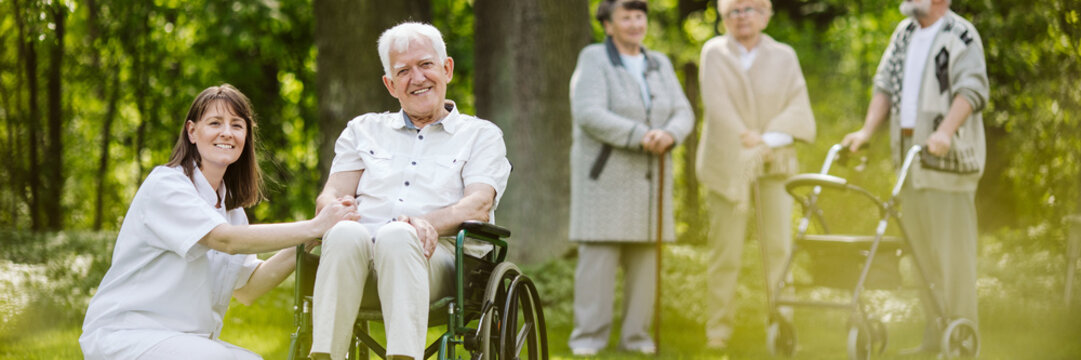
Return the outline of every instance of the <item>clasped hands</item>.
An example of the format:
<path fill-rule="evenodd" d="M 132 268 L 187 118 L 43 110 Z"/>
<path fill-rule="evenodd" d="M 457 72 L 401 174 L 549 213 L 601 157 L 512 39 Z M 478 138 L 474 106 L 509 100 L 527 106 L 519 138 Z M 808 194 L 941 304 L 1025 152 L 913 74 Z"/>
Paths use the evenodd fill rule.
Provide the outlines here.
<path fill-rule="evenodd" d="M 641 144 L 642 148 L 648 152 L 658 155 L 664 154 L 675 142 L 673 137 L 667 132 L 662 130 L 654 129 L 649 131 L 642 137 Z"/>

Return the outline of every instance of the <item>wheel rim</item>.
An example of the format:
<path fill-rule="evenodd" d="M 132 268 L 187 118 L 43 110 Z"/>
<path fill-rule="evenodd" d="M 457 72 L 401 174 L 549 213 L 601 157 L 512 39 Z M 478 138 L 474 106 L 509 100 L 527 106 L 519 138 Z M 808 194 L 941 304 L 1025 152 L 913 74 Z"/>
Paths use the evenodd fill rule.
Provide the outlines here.
<path fill-rule="evenodd" d="M 767 332 L 767 346 L 771 355 L 777 356 L 777 355 L 789 357 L 793 355 L 796 347 L 796 340 L 794 328 L 791 324 L 786 321 L 772 321 Z"/>
<path fill-rule="evenodd" d="M 864 325 L 852 325 L 849 329 L 847 347 L 849 358 L 855 360 L 864 360 L 869 359 L 872 351 L 872 344 L 870 340 L 868 331 Z"/>
<path fill-rule="evenodd" d="M 527 358 L 533 360 L 547 358 L 547 349 L 546 336 L 543 317 L 535 287 L 530 279 L 524 275 L 519 275 L 511 282 L 503 308 L 500 330 L 500 353 L 503 359 L 520 359 L 523 355 Z"/>
<path fill-rule="evenodd" d="M 942 347 L 947 356 L 951 358 L 962 357 L 974 357 L 978 356 L 980 348 L 979 337 L 978 332 L 972 322 L 966 319 L 959 319 L 952 321 L 943 334 Z"/>
<path fill-rule="evenodd" d="M 484 310 L 480 316 L 478 335 L 480 339 L 480 347 L 475 350 L 474 359 L 502 359 L 500 351 L 500 339 L 502 327 L 501 321 L 503 317 L 505 302 L 510 285 L 521 272 L 515 264 L 504 261 L 496 266 L 489 277 L 483 303 Z"/>

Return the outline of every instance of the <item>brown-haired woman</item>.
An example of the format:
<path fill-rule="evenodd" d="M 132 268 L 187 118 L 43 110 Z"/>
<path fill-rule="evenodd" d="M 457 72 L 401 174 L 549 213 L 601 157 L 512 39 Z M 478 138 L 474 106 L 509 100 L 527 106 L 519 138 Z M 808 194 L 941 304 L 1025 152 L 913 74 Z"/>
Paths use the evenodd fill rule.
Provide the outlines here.
<path fill-rule="evenodd" d="M 294 270 L 295 246 L 318 238 L 338 221 L 356 219 L 354 203 L 344 201 L 325 208 L 311 220 L 278 224 L 249 225 L 243 208 L 255 205 L 261 198 L 261 178 L 255 151 L 255 119 L 249 99 L 231 85 L 209 87 L 199 94 L 191 105 L 169 163 L 155 168 L 142 184 L 134 197 L 118 234 L 111 265 L 88 308 L 80 343 L 86 359 L 185 359 L 198 358 L 259 359 L 258 355 L 218 339 L 231 297 L 247 305 L 277 285 Z M 253 254 L 283 249 L 264 262 Z"/>

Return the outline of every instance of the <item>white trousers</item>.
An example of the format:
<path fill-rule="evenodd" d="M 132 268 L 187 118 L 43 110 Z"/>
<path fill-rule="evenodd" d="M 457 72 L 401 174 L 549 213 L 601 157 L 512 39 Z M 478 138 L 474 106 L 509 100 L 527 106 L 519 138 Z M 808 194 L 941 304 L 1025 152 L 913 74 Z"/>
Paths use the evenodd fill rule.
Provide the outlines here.
<path fill-rule="evenodd" d="M 452 293 L 454 268 L 453 245 L 441 240 L 430 260 L 424 256 L 422 246 L 414 228 L 403 222 L 393 222 L 381 227 L 373 238 L 365 227 L 353 221 L 343 221 L 331 228 L 323 237 L 321 258 L 314 287 L 312 353 L 329 353 L 334 360 L 343 359 L 348 349 L 354 324 L 359 310 L 369 272 L 374 270 L 385 326 L 387 355 L 402 355 L 421 360 L 425 349 L 429 303 Z"/>
<path fill-rule="evenodd" d="M 210 339 L 206 337 L 188 334 L 183 334 L 170 337 L 158 343 L 139 356 L 138 360 L 180 360 L 195 359 L 218 360 L 262 360 L 260 356 L 250 351 L 218 339 Z"/>
<path fill-rule="evenodd" d="M 624 275 L 624 286 L 622 318 L 619 347 L 626 350 L 638 350 L 656 347 L 649 332 L 653 315 L 656 286 L 656 248 L 652 243 L 581 242 L 578 247 L 578 261 L 575 274 L 574 295 L 574 327 L 568 343 L 572 349 L 586 349 L 599 350 L 606 347 L 613 322 L 613 306 L 617 269 L 622 268 Z"/>

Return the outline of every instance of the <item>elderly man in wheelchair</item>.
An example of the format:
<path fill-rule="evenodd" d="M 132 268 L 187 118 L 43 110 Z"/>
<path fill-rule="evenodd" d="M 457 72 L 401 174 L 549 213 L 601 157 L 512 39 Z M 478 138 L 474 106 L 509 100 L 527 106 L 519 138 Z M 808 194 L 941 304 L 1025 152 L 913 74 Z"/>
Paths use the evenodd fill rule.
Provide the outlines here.
<path fill-rule="evenodd" d="M 513 264 L 505 263 L 507 230 L 489 224 L 511 171 L 500 129 L 488 121 L 460 113 L 454 103 L 445 99 L 447 85 L 452 77 L 454 64 L 437 29 L 427 24 L 403 23 L 384 32 L 377 43 L 385 74 L 382 79 L 389 93 L 401 102 L 400 112 L 368 113 L 352 119 L 335 143 L 335 156 L 326 185 L 316 201 L 318 211 L 331 202 L 341 201 L 356 207 L 361 220 L 340 222 L 323 235 L 320 256 L 298 250 L 296 313 L 297 330 L 292 340 L 290 357 L 320 359 L 367 358 L 368 349 L 387 359 L 422 359 L 438 352 L 441 358 L 455 358 L 455 349 L 465 349 L 475 358 L 547 358 L 543 318 L 534 286 Z M 385 349 L 367 333 L 369 321 L 383 322 L 386 336 Z M 446 323 L 447 332 L 426 349 L 428 325 Z"/>

